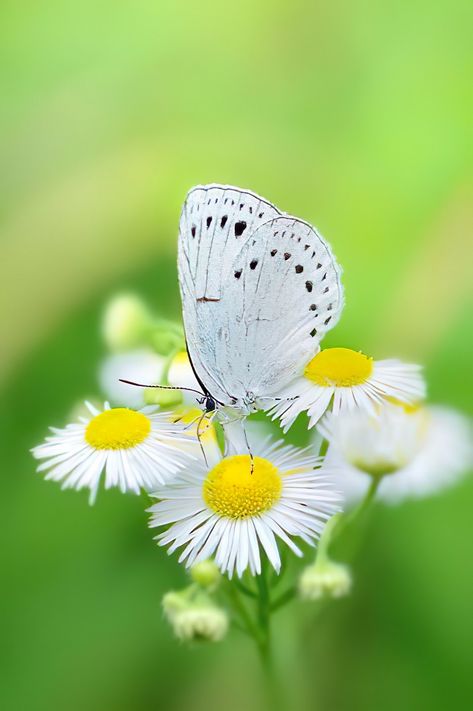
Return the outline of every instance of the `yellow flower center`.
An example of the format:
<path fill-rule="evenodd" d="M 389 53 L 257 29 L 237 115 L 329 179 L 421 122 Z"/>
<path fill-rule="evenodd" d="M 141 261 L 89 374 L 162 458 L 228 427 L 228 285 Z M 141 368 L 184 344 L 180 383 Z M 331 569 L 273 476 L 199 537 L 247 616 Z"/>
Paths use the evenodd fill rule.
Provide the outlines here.
<path fill-rule="evenodd" d="M 256 516 L 270 509 L 281 498 L 282 482 L 278 469 L 269 461 L 260 457 L 253 457 L 253 471 L 251 471 L 251 459 L 249 455 L 236 455 L 225 458 L 208 473 L 203 485 L 203 496 L 206 503 L 214 512 L 223 517 L 234 519 L 241 519 Z"/>
<path fill-rule="evenodd" d="M 144 414 L 125 408 L 115 408 L 106 411 L 94 417 L 87 425 L 85 436 L 87 443 L 96 449 L 126 449 L 134 447 L 144 441 L 151 431 L 151 422 Z"/>
<path fill-rule="evenodd" d="M 361 353 L 345 348 L 329 348 L 321 351 L 309 362 L 305 369 L 304 374 L 306 378 L 323 387 L 349 387 L 362 384 L 369 378 L 373 370 L 373 359 Z"/>

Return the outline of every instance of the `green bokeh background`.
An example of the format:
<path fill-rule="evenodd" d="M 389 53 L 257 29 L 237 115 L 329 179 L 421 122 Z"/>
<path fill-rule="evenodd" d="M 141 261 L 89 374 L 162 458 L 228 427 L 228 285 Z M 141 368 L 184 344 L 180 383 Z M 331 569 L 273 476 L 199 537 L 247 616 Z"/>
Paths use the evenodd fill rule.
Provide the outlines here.
<path fill-rule="evenodd" d="M 471 412 L 472 331 L 468 321 L 472 255 L 467 236 L 471 230 L 471 2 L 318 2 L 251 0 L 234 3 L 141 0 L 119 2 L 3 1 L 0 10 L 0 161 L 1 470 L 2 586 L 1 704 L 6 710 L 112 710 L 261 708 L 258 660 L 238 633 L 219 646 L 188 649 L 174 641 L 160 613 L 160 595 L 186 579 L 174 560 L 157 550 L 146 527 L 145 500 L 110 492 L 89 508 L 86 493 L 62 492 L 36 475 L 28 449 L 42 439 L 49 424 L 64 424 L 74 403 L 85 396 L 98 396 L 97 365 L 105 350 L 100 337 L 100 315 L 108 297 L 118 290 L 135 289 L 165 316 L 180 316 L 174 254 L 179 207 L 188 187 L 200 182 L 226 182 L 252 188 L 287 210 L 315 223 L 331 242 L 345 270 L 347 305 L 342 320 L 326 342 L 360 348 L 378 357 L 396 355 L 425 362 L 431 398 Z M 471 705 L 473 617 L 472 530 L 473 480 L 469 478 L 445 495 L 395 508 L 375 508 L 357 557 L 354 596 L 328 607 L 316 620 L 309 607 L 286 611 L 277 618 L 276 640 L 282 669 L 294 708 L 368 710 L 467 708 Z M 296 656 L 297 635 L 303 638 L 303 654 Z"/>

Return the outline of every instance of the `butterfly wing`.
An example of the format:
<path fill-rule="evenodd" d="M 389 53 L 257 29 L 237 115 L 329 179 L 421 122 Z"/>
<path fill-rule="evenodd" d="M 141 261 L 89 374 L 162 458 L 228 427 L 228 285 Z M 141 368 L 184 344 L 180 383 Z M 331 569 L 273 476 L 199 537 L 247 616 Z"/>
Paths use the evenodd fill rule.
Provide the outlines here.
<path fill-rule="evenodd" d="M 203 325 L 207 318 L 208 310 L 205 303 L 218 303 L 222 296 L 226 274 L 236 255 L 260 224 L 280 214 L 276 207 L 253 192 L 229 186 L 209 185 L 194 187 L 188 194 L 181 213 L 178 248 L 179 279 L 183 309 L 183 316 L 190 357 L 197 376 L 217 400 L 229 405 L 232 398 L 227 389 L 227 373 L 216 368 L 215 357 L 215 338 L 214 323 L 210 327 L 210 332 Z M 213 310 L 212 317 L 217 317 Z"/>
<path fill-rule="evenodd" d="M 217 399 L 228 405 L 233 399 L 240 401 L 252 392 L 257 397 L 273 396 L 301 372 L 306 363 L 318 351 L 320 339 L 338 320 L 343 304 L 340 270 L 326 242 L 310 225 L 294 218 L 282 215 L 275 207 L 250 193 L 242 191 L 238 194 L 248 196 L 248 207 L 236 200 L 234 206 L 238 211 L 232 218 L 228 234 L 216 246 L 215 241 L 220 237 L 219 231 L 206 243 L 208 218 L 221 220 L 223 215 L 208 215 L 217 190 L 213 187 L 208 190 L 212 198 L 200 196 L 201 206 L 192 210 L 181 225 L 179 266 L 185 328 L 191 357 L 199 377 Z M 256 214 L 256 220 L 245 227 L 246 235 L 235 235 L 241 209 L 247 216 Z M 203 250 L 197 246 L 189 247 L 189 242 L 197 239 L 199 226 Z M 265 205 L 265 214 L 260 218 L 261 211 L 254 213 L 255 200 Z M 196 224 L 195 237 L 187 235 L 189 224 Z M 220 188 L 218 206 L 228 190 Z M 202 215 L 200 221 L 191 222 L 197 213 Z"/>

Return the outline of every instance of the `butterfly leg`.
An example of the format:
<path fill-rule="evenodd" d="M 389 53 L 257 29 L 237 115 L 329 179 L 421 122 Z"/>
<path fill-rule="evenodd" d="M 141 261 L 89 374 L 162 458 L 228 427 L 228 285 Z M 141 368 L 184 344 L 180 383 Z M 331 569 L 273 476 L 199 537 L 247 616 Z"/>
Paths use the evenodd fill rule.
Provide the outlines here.
<path fill-rule="evenodd" d="M 196 429 L 196 434 L 202 453 L 207 468 L 209 467 L 209 463 L 207 457 L 201 438 L 204 433 L 212 426 L 212 422 L 215 416 L 216 411 L 209 413 L 205 411 L 198 417 L 198 421 Z M 201 425 L 205 418 L 209 419 L 207 425 L 206 423 L 205 429 L 201 432 Z"/>
<path fill-rule="evenodd" d="M 248 451 L 250 457 L 251 465 L 250 474 L 253 474 L 254 470 L 254 456 L 252 451 L 250 445 L 247 434 L 247 432 L 243 421 L 242 426 L 245 440 Z"/>

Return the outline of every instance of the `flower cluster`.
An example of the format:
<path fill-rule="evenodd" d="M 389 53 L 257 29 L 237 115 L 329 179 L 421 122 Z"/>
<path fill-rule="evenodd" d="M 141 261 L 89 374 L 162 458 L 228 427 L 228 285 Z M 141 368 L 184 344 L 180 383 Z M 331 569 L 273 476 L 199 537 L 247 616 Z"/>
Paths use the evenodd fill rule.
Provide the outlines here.
<path fill-rule="evenodd" d="M 90 489 L 90 503 L 95 501 L 102 480 L 105 489 L 116 486 L 122 493 L 146 491 L 151 497 L 150 526 L 158 529 L 157 541 L 189 568 L 192 581 L 184 590 L 167 593 L 163 600 L 164 613 L 179 639 L 219 641 L 227 633 L 232 603 L 221 602 L 227 585 L 237 585 L 232 594 L 244 594 L 270 609 L 267 566 L 279 575 L 288 550 L 300 558 L 319 540 L 317 559 L 300 572 L 294 590 L 304 600 L 344 596 L 351 590 L 352 578 L 349 566 L 331 561 L 327 549 L 364 504 L 375 497 L 390 503 L 430 494 L 454 483 L 471 465 L 470 425 L 463 416 L 449 410 L 424 404 L 426 388 L 420 367 L 395 360 L 377 360 L 347 348 L 320 349 L 295 380 L 268 402 L 265 421 L 222 421 L 204 412 L 191 391 L 200 389 L 188 360 L 181 326 L 155 317 L 136 296 L 122 295 L 113 300 L 104 313 L 104 338 L 111 352 L 98 371 L 104 406 L 86 403 L 87 413 L 63 428 L 51 428 L 51 435 L 32 451 L 47 479 L 60 482 L 63 488 Z M 302 450 L 266 435 L 277 419 L 285 433 L 301 413 L 315 433 L 310 446 Z M 257 637 L 248 620 L 234 612 L 232 619 Z M 119 381 L 124 378 L 150 383 L 150 387 L 137 388 Z"/>

